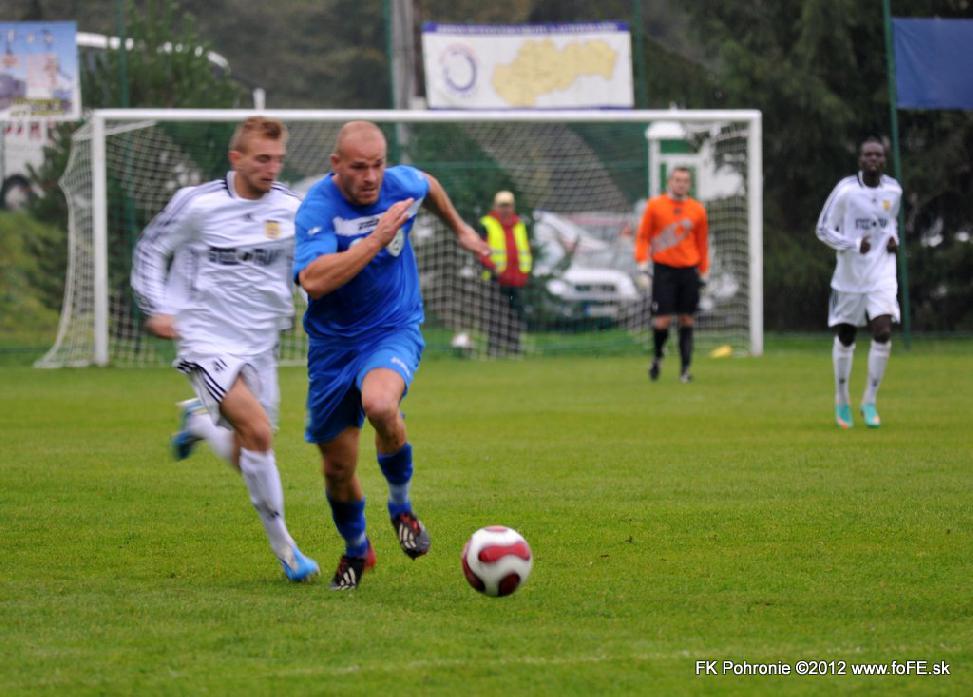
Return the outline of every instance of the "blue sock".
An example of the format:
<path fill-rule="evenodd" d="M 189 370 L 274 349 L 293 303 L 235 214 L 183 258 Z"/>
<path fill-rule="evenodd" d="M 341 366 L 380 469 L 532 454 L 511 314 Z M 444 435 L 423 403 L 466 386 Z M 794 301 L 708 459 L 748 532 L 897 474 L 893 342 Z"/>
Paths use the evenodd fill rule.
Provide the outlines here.
<path fill-rule="evenodd" d="M 393 519 L 397 517 L 402 513 L 408 513 L 413 510 L 409 498 L 409 489 L 413 471 L 412 448 L 410 444 L 406 442 L 397 453 L 385 455 L 379 454 L 377 458 L 383 474 L 388 482 L 389 489 L 388 512 Z"/>
<path fill-rule="evenodd" d="M 345 502 L 338 502 L 327 496 L 332 512 L 332 516 L 339 533 L 345 541 L 346 549 L 345 556 L 354 557 L 364 557 L 368 546 L 368 542 L 365 532 L 365 521 L 364 512 L 365 500 Z"/>

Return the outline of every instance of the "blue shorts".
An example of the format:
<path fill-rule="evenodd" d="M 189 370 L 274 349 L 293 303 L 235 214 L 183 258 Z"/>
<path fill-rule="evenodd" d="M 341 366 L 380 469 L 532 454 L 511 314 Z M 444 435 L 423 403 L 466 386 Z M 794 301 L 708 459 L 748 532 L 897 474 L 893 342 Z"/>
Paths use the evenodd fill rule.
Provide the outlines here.
<path fill-rule="evenodd" d="M 386 332 L 365 342 L 343 345 L 310 342 L 308 356 L 308 389 L 305 440 L 311 443 L 325 443 L 331 441 L 349 426 L 361 427 L 364 421 L 361 388 L 365 375 L 374 369 L 385 368 L 393 370 L 401 376 L 405 383 L 404 397 L 418 368 L 424 343 L 420 330 L 416 326 Z"/>

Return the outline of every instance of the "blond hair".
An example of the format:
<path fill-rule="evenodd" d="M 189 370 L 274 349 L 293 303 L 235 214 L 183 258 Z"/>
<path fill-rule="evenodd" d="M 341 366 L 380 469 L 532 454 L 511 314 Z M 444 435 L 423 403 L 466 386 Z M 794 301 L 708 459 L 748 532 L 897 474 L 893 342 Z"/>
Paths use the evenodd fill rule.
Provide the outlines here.
<path fill-rule="evenodd" d="M 230 151 L 246 152 L 247 142 L 251 137 L 261 137 L 273 140 L 287 140 L 287 128 L 280 120 L 257 116 L 251 116 L 237 126 L 231 138 L 229 146 Z"/>

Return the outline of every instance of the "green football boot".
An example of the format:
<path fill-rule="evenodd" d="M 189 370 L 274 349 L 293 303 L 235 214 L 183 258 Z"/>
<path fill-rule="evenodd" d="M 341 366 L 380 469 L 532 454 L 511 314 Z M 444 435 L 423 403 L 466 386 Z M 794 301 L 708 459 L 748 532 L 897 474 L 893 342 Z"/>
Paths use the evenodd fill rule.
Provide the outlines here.
<path fill-rule="evenodd" d="M 878 428 L 881 422 L 874 403 L 869 404 L 862 404 L 860 409 L 865 425 L 869 428 Z"/>
<path fill-rule="evenodd" d="M 852 428 L 854 424 L 850 405 L 846 404 L 840 404 L 835 406 L 835 418 L 837 426 L 843 429 L 847 429 Z"/>

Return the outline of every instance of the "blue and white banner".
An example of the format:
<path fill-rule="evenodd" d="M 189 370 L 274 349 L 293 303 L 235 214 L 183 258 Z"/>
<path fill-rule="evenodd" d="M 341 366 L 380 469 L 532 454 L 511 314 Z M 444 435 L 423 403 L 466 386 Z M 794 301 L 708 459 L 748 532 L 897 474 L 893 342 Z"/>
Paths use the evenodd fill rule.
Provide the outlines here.
<path fill-rule="evenodd" d="M 427 23 L 423 25 L 422 42 L 427 102 L 432 109 L 540 109 L 629 108 L 633 107 L 633 88 L 630 34 L 626 23 L 606 22 L 578 24 L 501 25 L 464 25 Z"/>
<path fill-rule="evenodd" d="M 75 21 L 59 22 L 0 22 L 0 120 L 31 119 L 67 120 L 81 117 Z"/>
<path fill-rule="evenodd" d="M 893 28 L 896 71 L 897 107 L 904 109 L 958 109 L 973 110 L 973 20 L 961 19 L 893 19 Z"/>

